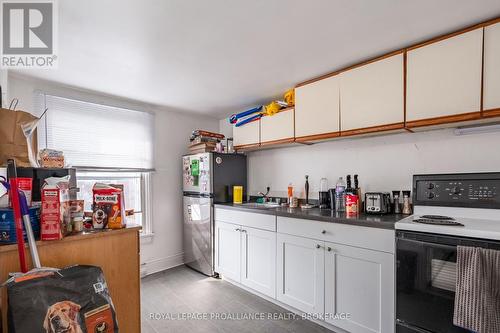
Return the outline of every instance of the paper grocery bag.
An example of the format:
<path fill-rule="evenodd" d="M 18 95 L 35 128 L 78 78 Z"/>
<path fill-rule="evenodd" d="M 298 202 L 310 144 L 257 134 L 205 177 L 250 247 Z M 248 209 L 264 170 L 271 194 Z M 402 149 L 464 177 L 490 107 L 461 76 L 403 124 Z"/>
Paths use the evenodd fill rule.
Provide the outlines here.
<path fill-rule="evenodd" d="M 27 112 L 21 111 L 16 111 L 0 108 L 0 166 L 5 166 L 9 158 L 13 158 L 16 162 L 16 166 L 22 166 L 27 167 L 31 166 L 29 161 L 28 150 L 26 139 L 21 128 L 21 123 L 29 122 L 38 119 L 37 117 Z M 37 135 L 35 131 L 32 137 L 32 143 L 34 151 L 37 152 Z"/>

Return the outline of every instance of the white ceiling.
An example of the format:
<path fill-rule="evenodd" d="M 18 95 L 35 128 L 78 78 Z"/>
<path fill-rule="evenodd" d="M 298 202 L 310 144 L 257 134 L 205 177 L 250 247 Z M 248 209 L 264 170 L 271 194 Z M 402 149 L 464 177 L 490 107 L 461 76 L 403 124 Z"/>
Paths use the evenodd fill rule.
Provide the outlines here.
<path fill-rule="evenodd" d="M 269 101 L 297 83 L 410 44 L 500 15 L 500 0 L 494 0 L 220 0 L 150 0 L 146 1 L 132 0 L 59 0 L 59 69 L 39 71 L 27 70 L 23 74 L 67 85 L 181 110 L 208 114 L 220 117 Z"/>

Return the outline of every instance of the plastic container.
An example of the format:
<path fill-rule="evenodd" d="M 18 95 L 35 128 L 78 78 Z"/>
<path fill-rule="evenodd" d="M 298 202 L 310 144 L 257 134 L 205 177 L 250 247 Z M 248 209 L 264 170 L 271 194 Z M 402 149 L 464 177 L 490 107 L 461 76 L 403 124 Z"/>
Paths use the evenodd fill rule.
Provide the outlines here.
<path fill-rule="evenodd" d="M 339 178 L 336 185 L 335 192 L 335 210 L 338 212 L 344 212 L 345 210 L 345 194 L 346 184 L 343 178 L 344 177 L 339 177 Z"/>
<path fill-rule="evenodd" d="M 11 209 L 0 209 L 0 244 L 13 244 L 17 242 L 16 234 L 16 230 L 14 220 L 14 211 Z M 31 224 L 33 231 L 35 239 L 39 239 L 40 231 L 39 208 L 29 208 L 29 213 Z M 23 231 L 24 239 L 27 240 L 26 233 L 23 225 Z"/>
<path fill-rule="evenodd" d="M 242 204 L 243 200 L 243 186 L 233 186 L 233 203 L 236 204 Z"/>

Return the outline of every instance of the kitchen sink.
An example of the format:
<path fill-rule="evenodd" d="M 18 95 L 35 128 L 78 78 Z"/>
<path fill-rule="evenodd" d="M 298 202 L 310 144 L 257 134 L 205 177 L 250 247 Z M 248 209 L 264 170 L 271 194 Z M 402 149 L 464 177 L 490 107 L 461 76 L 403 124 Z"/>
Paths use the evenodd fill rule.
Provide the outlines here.
<path fill-rule="evenodd" d="M 276 208 L 280 207 L 280 204 L 276 203 L 261 203 L 250 202 L 248 203 L 244 203 L 239 205 L 247 208 L 266 209 Z"/>

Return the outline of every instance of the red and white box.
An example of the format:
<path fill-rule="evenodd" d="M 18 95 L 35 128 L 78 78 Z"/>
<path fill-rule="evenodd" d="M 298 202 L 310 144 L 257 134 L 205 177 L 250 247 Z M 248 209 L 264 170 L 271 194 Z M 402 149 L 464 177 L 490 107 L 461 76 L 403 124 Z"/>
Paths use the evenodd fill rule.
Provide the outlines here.
<path fill-rule="evenodd" d="M 45 185 L 42 190 L 41 197 L 42 201 L 41 216 L 41 240 L 45 241 L 50 240 L 58 240 L 63 238 L 62 226 L 61 221 L 62 220 L 60 194 L 60 189 L 56 186 L 51 186 Z"/>
<path fill-rule="evenodd" d="M 72 230 L 71 223 L 69 193 L 69 176 L 59 178 L 55 177 L 47 178 L 42 188 L 41 197 L 42 201 L 41 214 L 41 240 L 58 240 L 71 233 Z"/>

